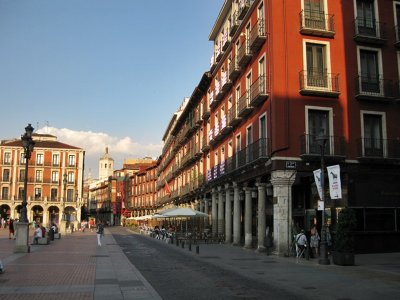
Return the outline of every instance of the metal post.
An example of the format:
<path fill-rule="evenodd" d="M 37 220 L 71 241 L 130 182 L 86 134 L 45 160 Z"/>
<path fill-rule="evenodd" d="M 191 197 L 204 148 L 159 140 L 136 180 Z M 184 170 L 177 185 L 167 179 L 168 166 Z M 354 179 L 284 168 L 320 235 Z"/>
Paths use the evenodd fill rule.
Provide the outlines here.
<path fill-rule="evenodd" d="M 323 136 L 319 136 L 316 140 L 320 142 L 321 152 L 321 200 L 323 203 L 322 217 L 321 236 L 320 250 L 321 254 L 319 261 L 319 264 L 324 265 L 329 265 L 330 261 L 328 257 L 327 244 L 326 237 L 326 233 L 325 210 L 325 190 L 324 186 L 325 182 L 325 177 L 324 173 L 325 168 L 324 153 L 327 140 L 327 137 Z"/>
<path fill-rule="evenodd" d="M 24 151 L 25 165 L 24 191 L 22 202 L 22 207 L 20 211 L 20 217 L 19 222 L 16 223 L 16 229 L 18 233 L 15 247 L 14 252 L 19 253 L 23 252 L 28 253 L 30 252 L 29 239 L 29 222 L 27 214 L 27 205 L 28 173 L 29 160 L 33 151 L 35 143 L 32 138 L 32 134 L 34 129 L 29 123 L 25 129 L 25 133 L 21 137 L 23 147 Z"/>

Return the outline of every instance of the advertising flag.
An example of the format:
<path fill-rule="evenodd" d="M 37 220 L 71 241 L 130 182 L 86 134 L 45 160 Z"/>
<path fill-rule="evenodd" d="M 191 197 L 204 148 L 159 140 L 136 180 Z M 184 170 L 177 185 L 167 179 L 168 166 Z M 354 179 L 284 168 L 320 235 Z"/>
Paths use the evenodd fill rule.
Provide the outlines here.
<path fill-rule="evenodd" d="M 340 166 L 338 165 L 333 165 L 335 166 L 331 166 L 327 167 L 328 176 L 329 180 L 330 194 L 331 199 L 341 199 L 342 197 L 341 183 L 340 174 Z"/>
<path fill-rule="evenodd" d="M 321 169 L 318 169 L 313 171 L 314 175 L 315 182 L 318 192 L 320 199 L 322 199 L 322 192 L 321 175 Z"/>

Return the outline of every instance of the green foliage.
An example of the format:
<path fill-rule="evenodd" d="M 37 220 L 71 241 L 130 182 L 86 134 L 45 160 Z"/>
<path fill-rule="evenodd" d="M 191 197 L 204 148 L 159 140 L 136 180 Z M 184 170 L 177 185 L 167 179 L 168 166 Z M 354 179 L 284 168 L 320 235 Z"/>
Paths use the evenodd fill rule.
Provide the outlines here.
<path fill-rule="evenodd" d="M 335 250 L 339 252 L 348 253 L 353 253 L 354 251 L 355 245 L 353 233 L 356 227 L 357 222 L 356 217 L 354 210 L 349 208 L 345 208 L 340 211 L 338 218 L 338 221 L 336 230 L 335 241 Z"/>

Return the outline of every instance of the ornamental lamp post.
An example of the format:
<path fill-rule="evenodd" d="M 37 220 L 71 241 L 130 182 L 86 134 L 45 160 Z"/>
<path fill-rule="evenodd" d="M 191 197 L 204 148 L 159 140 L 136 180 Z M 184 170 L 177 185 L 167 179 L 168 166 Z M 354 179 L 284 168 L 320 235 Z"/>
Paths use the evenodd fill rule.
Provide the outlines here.
<path fill-rule="evenodd" d="M 325 162 L 324 157 L 325 149 L 328 139 L 328 137 L 321 132 L 315 139 L 319 145 L 321 150 L 321 181 L 320 179 L 321 187 L 321 200 L 323 204 L 322 215 L 321 237 L 320 250 L 321 256 L 319 260 L 319 264 L 324 265 L 329 265 L 330 261 L 328 257 L 327 245 L 326 234 L 325 209 L 325 187 L 324 189 L 325 179 L 324 172 L 325 166 Z"/>
<path fill-rule="evenodd" d="M 67 175 L 65 172 L 63 176 L 63 181 L 64 195 L 62 205 L 63 210 L 62 212 L 62 216 L 60 229 L 60 233 L 62 234 L 66 234 L 67 230 L 67 223 L 65 209 L 65 205 L 67 193 L 66 194 L 67 180 Z"/>
<path fill-rule="evenodd" d="M 35 145 L 35 143 L 32 138 L 32 134 L 34 130 L 30 123 L 25 129 L 25 133 L 21 136 L 22 144 L 24 151 L 25 166 L 24 183 L 24 190 L 22 202 L 22 207 L 20 211 L 20 218 L 16 225 L 18 234 L 17 233 L 16 245 L 14 251 L 15 253 L 24 252 L 30 252 L 29 239 L 29 221 L 27 215 L 27 198 L 28 164 Z"/>

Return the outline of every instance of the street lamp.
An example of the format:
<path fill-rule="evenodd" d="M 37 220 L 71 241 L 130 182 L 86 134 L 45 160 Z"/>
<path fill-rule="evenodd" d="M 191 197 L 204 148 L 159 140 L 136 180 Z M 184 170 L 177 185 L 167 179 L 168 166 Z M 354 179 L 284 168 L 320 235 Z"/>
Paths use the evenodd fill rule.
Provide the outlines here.
<path fill-rule="evenodd" d="M 66 221 L 65 206 L 66 199 L 67 195 L 66 191 L 67 181 L 67 176 L 66 172 L 63 176 L 64 192 L 63 210 L 63 221 Z"/>
<path fill-rule="evenodd" d="M 24 150 L 25 166 L 24 188 L 24 192 L 21 211 L 20 212 L 20 222 L 24 222 L 25 223 L 29 222 L 27 216 L 27 191 L 28 169 L 28 164 L 29 160 L 31 157 L 35 143 L 32 138 L 32 134 L 34 129 L 31 125 L 32 124 L 28 124 L 28 125 L 25 129 L 25 134 L 21 136 L 21 138 L 23 145 Z"/>
<path fill-rule="evenodd" d="M 22 202 L 22 207 L 20 211 L 20 216 L 19 220 L 16 225 L 17 232 L 16 243 L 15 247 L 14 252 L 18 253 L 23 252 L 30 252 L 29 239 L 29 223 L 27 215 L 27 195 L 28 167 L 28 163 L 34 148 L 35 143 L 32 138 L 32 134 L 34 130 L 30 123 L 25 129 L 25 133 L 21 137 L 23 147 L 24 151 L 25 165 L 24 186 L 24 190 Z"/>
<path fill-rule="evenodd" d="M 321 151 L 321 178 L 320 182 L 321 186 L 321 200 L 323 204 L 322 215 L 321 237 L 320 250 L 321 255 L 319 260 L 319 264 L 324 265 L 329 265 L 330 261 L 328 257 L 327 245 L 326 234 L 325 209 L 325 201 L 324 176 L 325 163 L 324 159 L 324 155 L 325 149 L 328 139 L 329 138 L 322 133 L 320 133 L 315 140 L 319 144 Z"/>

